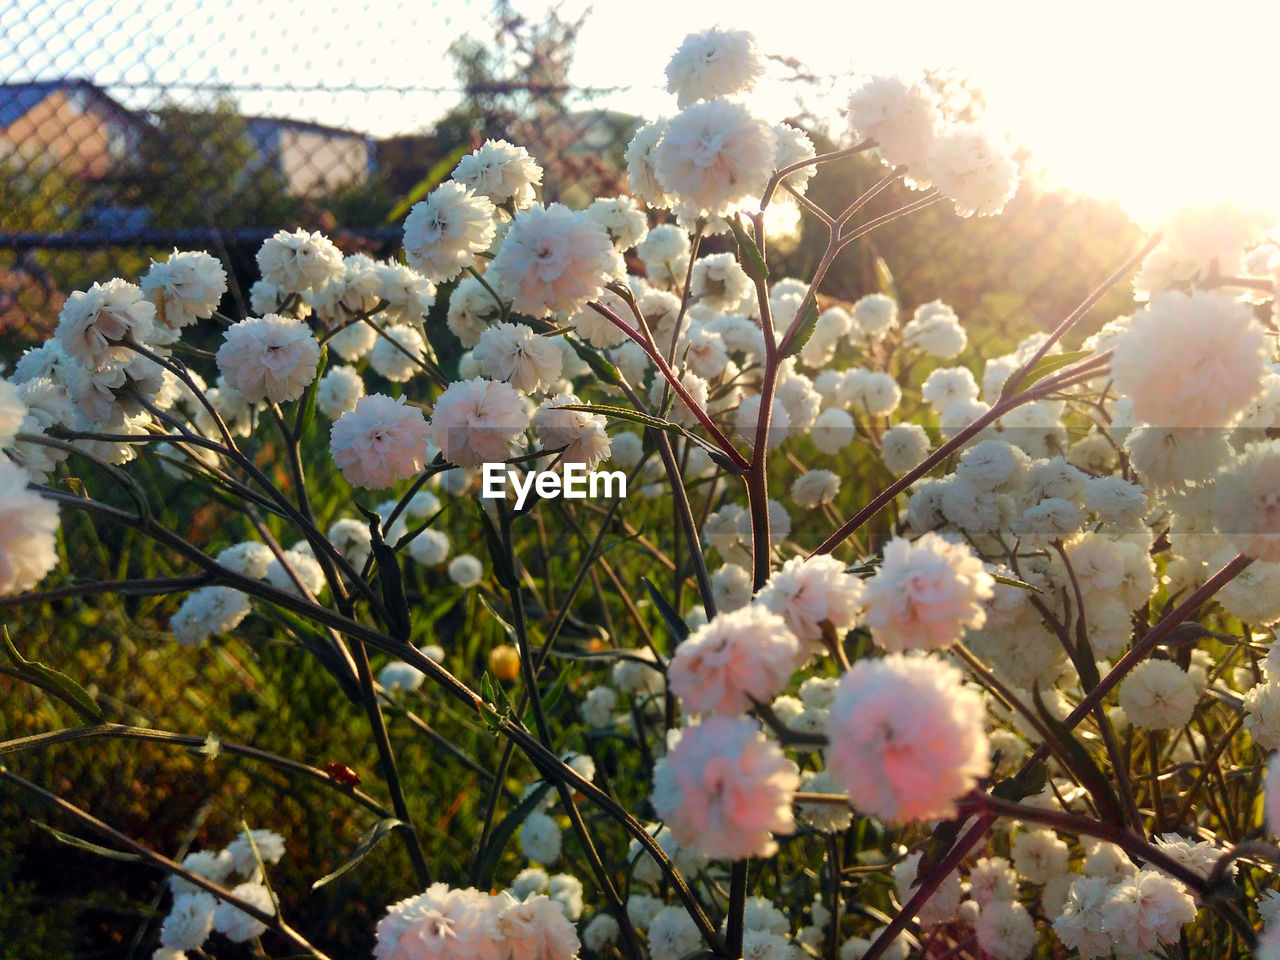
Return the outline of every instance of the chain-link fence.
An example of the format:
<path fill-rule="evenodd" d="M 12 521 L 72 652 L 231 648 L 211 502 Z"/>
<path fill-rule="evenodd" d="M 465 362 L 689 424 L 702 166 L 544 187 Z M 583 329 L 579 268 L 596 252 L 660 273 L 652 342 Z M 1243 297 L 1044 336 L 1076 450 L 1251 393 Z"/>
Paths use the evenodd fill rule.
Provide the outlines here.
<path fill-rule="evenodd" d="M 0 328 L 16 346 L 48 335 L 66 293 L 112 275 L 137 276 L 150 259 L 176 247 L 207 249 L 224 258 L 241 308 L 257 244 L 277 228 L 299 226 L 330 232 L 345 250 L 394 256 L 399 239 L 397 208 L 434 171 L 446 174 L 454 156 L 486 136 L 503 136 L 525 146 L 547 167 L 543 196 L 582 206 L 594 196 L 625 190 L 621 155 L 638 120 L 608 109 L 610 98 L 564 85 L 576 25 L 554 19 L 532 26 L 499 3 L 493 15 L 481 4 L 338 4 L 327 10 L 289 0 L 271 6 L 187 0 L 144 1 L 132 10 L 92 0 L 16 0 L 0 12 Z M 1015 334 L 1053 322 L 1122 261 L 1135 231 L 1114 207 L 1026 190 L 1003 218 L 962 222 L 940 207 L 876 233 L 832 278 L 832 293 L 852 297 L 875 287 L 874 254 L 888 264 L 905 308 L 941 296 L 971 322 Z M 466 29 L 482 39 L 449 47 L 448 38 Z M 824 180 L 845 197 L 850 187 L 825 171 Z M 802 243 L 794 271 L 802 273 L 807 261 Z"/>

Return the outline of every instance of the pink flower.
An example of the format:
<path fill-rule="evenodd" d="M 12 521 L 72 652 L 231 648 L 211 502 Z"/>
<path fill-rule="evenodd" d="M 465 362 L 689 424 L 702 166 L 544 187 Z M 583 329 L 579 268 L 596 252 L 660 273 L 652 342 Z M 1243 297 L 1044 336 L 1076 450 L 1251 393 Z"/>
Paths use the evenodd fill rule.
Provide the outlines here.
<path fill-rule="evenodd" d="M 497 924 L 510 960 L 570 960 L 578 955 L 581 945 L 574 926 L 567 918 L 559 903 L 542 894 L 531 894 L 522 902 L 508 893 L 504 893 L 498 898 L 501 910 Z"/>
<path fill-rule="evenodd" d="M 962 685 L 962 674 L 957 668 L 922 654 L 891 654 L 882 659 L 858 661 L 839 681 L 827 723 L 827 770 L 849 793 L 851 805 L 861 812 L 889 821 L 944 819 L 955 815 L 954 799 L 971 789 L 989 770 L 989 746 L 983 724 L 984 710 L 981 694 Z"/>
<path fill-rule="evenodd" d="M 1266 334 L 1248 307 L 1219 292 L 1196 291 L 1189 295 L 1176 291 L 1155 294 L 1146 307 L 1134 315 L 1127 329 L 1117 336 L 1110 367 L 1117 390 L 1131 397 L 1134 416 L 1152 426 L 1226 428 L 1236 421 L 1260 393 L 1263 376 L 1268 372 Z"/>
<path fill-rule="evenodd" d="M 419 408 L 404 405 L 404 399 L 374 394 L 357 399 L 354 410 L 344 414 L 331 428 L 331 452 L 344 477 L 353 485 L 375 489 L 385 488 L 422 470 L 427 458 L 428 424 Z"/>
<path fill-rule="evenodd" d="M 783 617 L 792 631 L 815 651 L 822 650 L 822 623 L 829 623 L 839 636 L 856 625 L 864 583 L 858 577 L 845 574 L 844 564 L 828 556 L 814 556 L 808 559 L 796 558 L 787 561 L 780 570 L 773 574 L 758 595 L 758 602 Z"/>
<path fill-rule="evenodd" d="M 967 546 L 950 543 L 934 533 L 928 533 L 913 543 L 897 537 L 887 545 L 879 572 L 864 583 L 863 602 L 866 607 L 865 619 L 877 644 L 890 651 L 918 648 L 939 648 L 958 640 L 966 628 L 979 629 L 985 622 L 984 601 L 992 595 L 994 580 L 985 570 L 981 561 Z"/>
<path fill-rule="evenodd" d="M 429 435 L 449 461 L 459 466 L 473 467 L 485 462 L 499 462 L 511 457 L 511 446 L 529 425 L 529 414 L 519 393 L 509 384 L 476 378 L 452 383 L 437 400 L 430 423 Z"/>
<path fill-rule="evenodd" d="M 689 105 L 668 122 L 663 138 L 655 150 L 653 163 L 657 179 L 663 190 L 694 209 L 713 215 L 724 214 L 736 203 L 761 194 L 773 170 L 776 141 L 770 125 L 752 115 L 741 105 L 722 98 Z"/>
<path fill-rule="evenodd" d="M 558 311 L 573 313 L 585 302 L 597 298 L 608 280 L 625 269 L 608 233 L 584 214 L 557 203 L 546 207 L 534 206 L 516 215 L 509 232 L 488 270 L 498 278 L 502 294 L 510 299 L 516 311 L 536 317 L 546 317 Z"/>
<path fill-rule="evenodd" d="M 727 613 L 721 613 L 695 631 L 678 646 L 669 666 L 668 677 L 671 690 L 681 698 L 686 709 L 695 713 L 739 714 L 751 709 L 752 701 L 770 701 L 785 689 L 800 659 L 800 643 L 781 616 L 760 605 L 749 605 Z"/>
<path fill-rule="evenodd" d="M 315 378 L 320 352 L 319 345 L 304 322 L 269 313 L 264 318 L 251 318 L 238 322 L 225 331 L 223 344 L 216 354 L 217 365 L 228 383 L 252 403 L 264 400 L 279 402 L 298 399 Z"/>
<path fill-rule="evenodd" d="M 498 925 L 497 899 L 472 888 L 450 890 L 445 883 L 435 883 L 423 893 L 392 905 L 377 927 L 374 955 L 377 960 L 504 960 L 504 947 Z"/>
<path fill-rule="evenodd" d="M 657 813 L 668 825 L 676 842 L 712 858 L 739 859 L 755 855 L 768 857 L 778 850 L 770 832 L 789 833 L 795 829 L 791 803 L 799 784 L 798 767 L 786 757 L 777 743 L 765 737 L 751 718 L 714 716 L 684 730 L 678 742 L 655 769 L 652 802 Z"/>

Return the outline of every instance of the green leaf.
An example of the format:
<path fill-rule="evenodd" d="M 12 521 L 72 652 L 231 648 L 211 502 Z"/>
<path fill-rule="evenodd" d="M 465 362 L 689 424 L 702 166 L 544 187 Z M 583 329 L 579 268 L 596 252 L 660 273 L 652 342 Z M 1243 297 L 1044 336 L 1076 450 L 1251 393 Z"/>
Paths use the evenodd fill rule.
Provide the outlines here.
<path fill-rule="evenodd" d="M 992 786 L 991 793 L 995 797 L 1013 802 L 1019 802 L 1042 791 L 1047 783 L 1047 765 L 1041 761 L 1021 771 L 1015 776 L 1002 779 Z"/>
<path fill-rule="evenodd" d="M 1054 740 L 1054 745 L 1064 754 L 1071 770 L 1094 799 L 1103 820 L 1122 825 L 1125 821 L 1121 803 L 1110 782 L 1083 744 L 1046 708 L 1037 683 L 1032 688 L 1033 701 L 1042 722 Z"/>
<path fill-rule="evenodd" d="M 673 637 L 676 644 L 682 643 L 689 635 L 689 628 L 672 605 L 666 600 L 651 581 L 646 576 L 641 579 Z"/>
<path fill-rule="evenodd" d="M 610 405 L 576 404 L 557 405 L 554 409 L 565 409 L 586 412 L 628 421 L 672 433 L 683 434 L 684 430 L 680 425 L 646 414 L 623 407 Z"/>
<path fill-rule="evenodd" d="M 531 813 L 535 811 L 552 787 L 552 783 L 544 781 L 530 792 L 495 828 L 483 856 L 475 885 L 482 890 L 490 889 L 502 853 L 510 839 Z"/>
<path fill-rule="evenodd" d="M 1002 393 L 1007 396 L 1015 390 L 1025 390 L 1050 374 L 1093 356 L 1095 352 L 1086 350 L 1057 354 L 1050 354 L 1045 356 L 1016 381 L 1012 381 L 1010 385 Z"/>
<path fill-rule="evenodd" d="M 397 828 L 410 829 L 403 821 L 393 818 L 385 818 L 378 821 L 362 834 L 350 857 L 334 870 L 313 883 L 311 889 L 316 890 L 350 871 L 366 857 L 380 841 Z"/>
<path fill-rule="evenodd" d="M 756 243 L 750 236 L 743 227 L 739 215 L 735 215 L 727 221 L 738 245 L 739 260 L 745 272 L 754 280 L 762 281 L 768 279 L 769 273 L 767 264 Z"/>
<path fill-rule="evenodd" d="M 616 366 L 598 352 L 589 347 L 573 337 L 565 336 L 564 338 L 581 360 L 587 364 L 595 375 L 606 385 L 617 386 L 621 381 L 621 375 Z"/>
<path fill-rule="evenodd" d="M 43 822 L 32 820 L 33 824 L 59 842 L 86 852 L 109 859 L 125 862 L 146 862 L 145 858 L 139 855 L 107 848 L 62 832 Z"/>
<path fill-rule="evenodd" d="M 994 580 L 998 583 L 1038 593 L 1041 592 L 1040 589 L 1029 583 L 1005 576 L 999 575 L 993 575 Z"/>
<path fill-rule="evenodd" d="M 801 351 L 814 332 L 819 315 L 816 303 L 810 302 L 807 308 L 803 319 L 795 335 L 785 353 L 784 358 L 796 355 Z"/>
<path fill-rule="evenodd" d="M 383 223 L 389 225 L 402 221 L 413 205 L 423 198 L 446 178 L 461 158 L 469 152 L 469 145 L 463 144 L 456 148 L 431 167 L 425 177 L 416 184 L 388 213 Z"/>
<path fill-rule="evenodd" d="M 384 604 L 389 621 L 387 625 L 390 633 L 395 639 L 408 643 L 411 637 L 412 627 L 409 607 L 403 584 L 403 579 L 398 557 L 390 545 L 384 540 L 381 529 L 382 520 L 379 515 L 357 503 L 357 507 L 367 520 L 371 536 L 371 549 L 375 557 Z"/>
<path fill-rule="evenodd" d="M 511 563 L 510 557 L 491 519 L 482 506 L 478 504 L 477 508 L 480 516 L 485 539 L 493 565 L 495 577 L 501 587 L 509 591 L 518 590 L 518 581 Z"/>
<path fill-rule="evenodd" d="M 80 685 L 69 677 L 37 661 L 30 661 L 23 658 L 11 641 L 7 628 L 0 628 L 0 639 L 10 660 L 15 666 L 22 679 L 43 690 L 65 703 L 83 718 L 95 723 L 104 722 L 104 716 L 96 703 Z"/>
<path fill-rule="evenodd" d="M 885 259 L 877 254 L 874 259 L 874 267 L 878 286 L 881 293 L 897 301 L 897 294 L 895 280 Z"/>

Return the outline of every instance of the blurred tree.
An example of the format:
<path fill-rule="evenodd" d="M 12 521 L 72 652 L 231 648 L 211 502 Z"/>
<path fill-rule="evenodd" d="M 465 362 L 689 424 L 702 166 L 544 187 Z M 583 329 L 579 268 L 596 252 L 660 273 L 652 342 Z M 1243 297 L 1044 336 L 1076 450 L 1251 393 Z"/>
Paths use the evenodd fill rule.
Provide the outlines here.
<path fill-rule="evenodd" d="M 167 103 L 153 111 L 151 129 L 140 145 L 138 162 L 115 176 L 112 181 L 119 202 L 125 207 L 144 208 L 150 212 L 149 225 L 154 228 L 181 228 L 215 226 L 222 228 L 273 226 L 299 218 L 300 203 L 289 194 L 283 178 L 255 149 L 237 105 L 226 97 L 207 110 Z"/>

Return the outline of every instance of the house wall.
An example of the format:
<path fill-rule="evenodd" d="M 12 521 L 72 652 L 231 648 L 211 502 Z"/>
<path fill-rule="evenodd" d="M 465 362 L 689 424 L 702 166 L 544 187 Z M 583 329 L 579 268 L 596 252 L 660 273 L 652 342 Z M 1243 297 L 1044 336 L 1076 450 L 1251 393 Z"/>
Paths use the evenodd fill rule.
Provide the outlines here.
<path fill-rule="evenodd" d="M 0 142 L 10 144 L 25 156 L 34 157 L 44 152 L 50 161 L 68 163 L 69 173 L 91 179 L 103 178 L 123 159 L 127 149 L 127 137 L 119 127 L 87 105 L 74 92 L 54 91 L 29 111 L 0 132 Z"/>
<path fill-rule="evenodd" d="M 328 133 L 282 128 L 279 137 L 279 167 L 293 193 L 297 195 L 320 193 L 355 183 L 364 183 L 367 179 L 370 162 L 368 143 L 361 137 L 342 137 Z"/>

